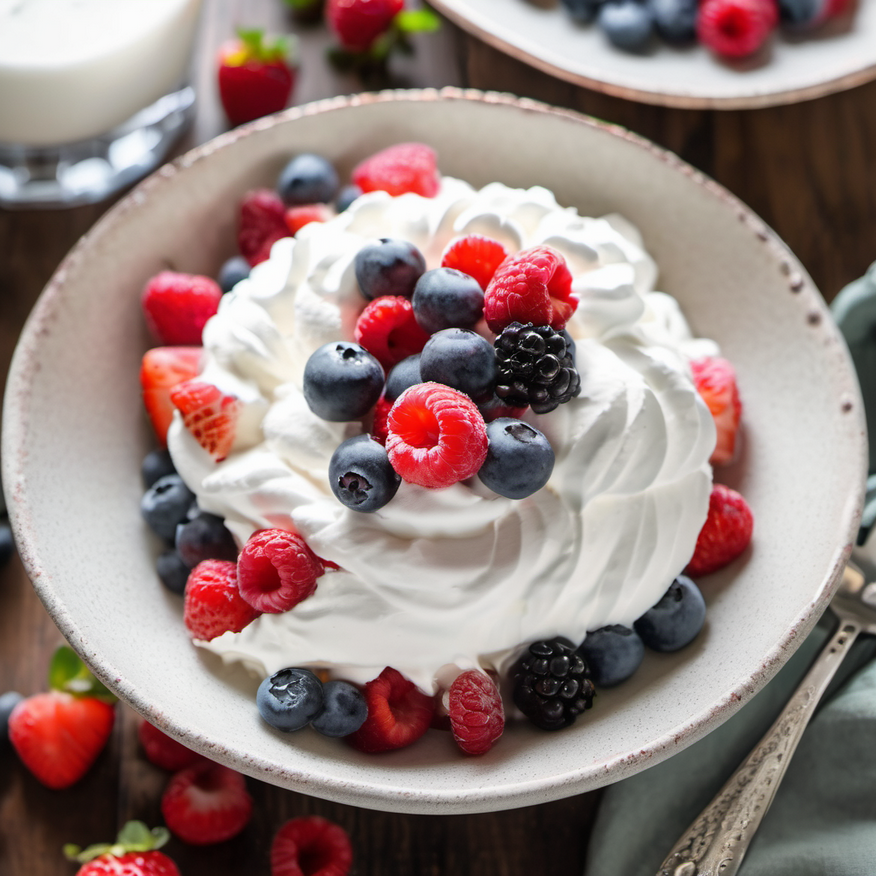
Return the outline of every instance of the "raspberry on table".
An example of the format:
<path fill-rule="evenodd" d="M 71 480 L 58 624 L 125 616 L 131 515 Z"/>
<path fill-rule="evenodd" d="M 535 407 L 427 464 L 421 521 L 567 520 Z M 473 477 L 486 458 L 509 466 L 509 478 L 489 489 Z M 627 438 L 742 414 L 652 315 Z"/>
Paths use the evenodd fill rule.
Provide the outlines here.
<path fill-rule="evenodd" d="M 471 755 L 481 755 L 486 753 L 503 733 L 505 720 L 503 702 L 497 687 L 488 674 L 477 670 L 468 670 L 461 673 L 450 686 L 447 696 L 447 709 L 453 736 L 459 748 L 465 753 Z"/>
<path fill-rule="evenodd" d="M 429 339 L 429 334 L 420 326 L 415 317 L 413 305 L 410 299 L 399 295 L 384 295 L 369 302 L 358 318 L 354 332 L 355 340 L 375 357 L 387 372 L 394 366 L 403 360 L 421 351 Z"/>
<path fill-rule="evenodd" d="M 204 757 L 167 735 L 148 721 L 142 720 L 138 727 L 138 737 L 142 748 L 147 758 L 152 764 L 170 772 L 174 772 L 189 766 Z"/>
<path fill-rule="evenodd" d="M 237 565 L 233 562 L 221 560 L 205 560 L 197 565 L 190 574 L 186 586 L 184 600 L 184 622 L 191 638 L 208 641 L 228 631 L 239 632 L 262 613 L 241 597 L 238 585 Z"/>
<path fill-rule="evenodd" d="M 557 331 L 561 330 L 577 308 L 578 302 L 572 292 L 572 276 L 563 256 L 549 245 L 538 245 L 508 258 L 499 265 L 485 291 L 484 316 L 490 329 L 497 334 L 513 322 L 530 323 L 537 325 L 548 325 Z"/>
<path fill-rule="evenodd" d="M 353 863 L 353 850 L 347 832 L 339 825 L 319 816 L 292 818 L 283 824 L 275 834 L 270 851 L 271 876 L 343 876 L 347 876 Z"/>
<path fill-rule="evenodd" d="M 698 536 L 693 556 L 685 569 L 685 574 L 695 578 L 718 570 L 737 558 L 748 547 L 753 531 L 753 514 L 748 504 L 741 494 L 725 485 L 715 484 L 711 492 L 707 518 Z"/>
<path fill-rule="evenodd" d="M 717 54 L 729 58 L 741 58 L 751 55 L 763 46 L 778 23 L 778 12 L 775 0 L 704 0 L 700 6 L 697 21 L 697 35 L 700 41 Z"/>
<path fill-rule="evenodd" d="M 424 197 L 433 197 L 438 193 L 440 186 L 440 174 L 437 168 L 437 157 L 435 151 L 423 143 L 401 143 L 387 148 L 369 157 L 354 168 L 351 178 L 353 183 L 359 186 L 363 192 L 385 191 L 394 196 L 410 193 L 418 194 Z"/>
<path fill-rule="evenodd" d="M 285 217 L 286 206 L 277 192 L 270 189 L 257 189 L 247 193 L 240 202 L 237 238 L 239 252 L 253 266 L 268 259 L 272 245 L 278 240 L 290 236 Z"/>
<path fill-rule="evenodd" d="M 486 425 L 476 405 L 468 396 L 452 388 L 436 383 L 421 383 L 409 388 L 396 400 L 389 414 L 386 447 L 392 466 L 405 481 L 429 488 L 447 487 L 476 474 L 486 457 L 488 447 Z"/>
<path fill-rule="evenodd" d="M 475 278 L 482 290 L 486 289 L 496 270 L 509 254 L 500 242 L 482 235 L 470 234 L 452 241 L 447 247 L 442 255 L 441 266 L 458 270 Z"/>

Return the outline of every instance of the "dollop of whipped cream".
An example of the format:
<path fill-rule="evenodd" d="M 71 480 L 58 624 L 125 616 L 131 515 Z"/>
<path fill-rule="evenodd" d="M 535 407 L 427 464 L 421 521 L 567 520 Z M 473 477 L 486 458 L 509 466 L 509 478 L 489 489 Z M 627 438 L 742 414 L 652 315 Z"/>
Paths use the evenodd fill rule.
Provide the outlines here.
<path fill-rule="evenodd" d="M 243 630 L 200 644 L 230 660 L 244 660 L 263 676 L 289 666 L 325 667 L 338 677 L 364 684 L 390 665 L 430 693 L 449 672 L 478 667 L 501 670 L 529 642 L 559 635 L 580 643 L 588 631 L 613 623 L 629 625 L 658 600 L 691 556 L 708 507 L 712 476 L 708 460 L 717 439 L 712 418 L 691 382 L 689 359 L 718 352 L 713 342 L 694 338 L 674 298 L 654 290 L 657 271 L 635 228 L 619 217 L 588 218 L 560 205 L 546 188 L 514 189 L 495 182 L 477 191 L 463 181 L 445 177 L 436 198 L 368 193 L 328 223 L 306 225 L 296 237 L 277 241 L 269 258 L 224 297 L 204 333 L 206 363 L 202 377 L 241 399 L 244 409 L 233 452 L 217 465 L 183 427 L 177 415 L 168 442 L 176 466 L 203 509 L 222 516 L 241 544 L 261 527 L 295 528 L 317 555 L 340 566 L 321 577 L 315 593 L 285 614 L 264 614 Z M 311 412 L 302 395 L 302 373 L 309 355 L 325 342 L 352 338 L 356 320 L 366 303 L 356 285 L 353 260 L 359 248 L 381 236 L 414 242 L 432 269 L 453 237 L 476 232 L 500 240 L 510 252 L 547 243 L 566 257 L 580 305 L 566 327 L 575 340 L 581 395 L 546 415 L 526 414 L 556 449 L 556 465 L 548 485 L 523 501 L 492 494 L 477 478 L 438 491 L 402 483 L 395 498 L 377 513 L 363 514 L 344 507 L 332 494 L 326 471 L 338 443 L 364 430 L 362 423 L 326 423 Z"/>

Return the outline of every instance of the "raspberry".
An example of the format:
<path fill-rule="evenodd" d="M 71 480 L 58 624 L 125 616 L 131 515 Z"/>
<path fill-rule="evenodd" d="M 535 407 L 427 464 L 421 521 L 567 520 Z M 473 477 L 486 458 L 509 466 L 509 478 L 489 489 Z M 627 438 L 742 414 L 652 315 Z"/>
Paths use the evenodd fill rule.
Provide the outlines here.
<path fill-rule="evenodd" d="M 149 280 L 142 293 L 141 303 L 146 321 L 150 331 L 160 344 L 171 346 L 178 345 L 197 346 L 201 344 L 202 332 L 205 324 L 217 311 L 222 292 L 218 284 L 209 277 L 164 270 Z"/>
<path fill-rule="evenodd" d="M 280 827 L 273 839 L 270 855 L 271 876 L 347 876 L 352 865 L 353 855 L 352 848 L 347 832 L 337 824 L 318 816 L 292 818 Z"/>
<path fill-rule="evenodd" d="M 189 766 L 203 757 L 164 733 L 148 721 L 144 720 L 140 724 L 138 730 L 139 741 L 147 758 L 152 764 L 168 771 L 174 772 Z"/>
<path fill-rule="evenodd" d="M 562 329 L 579 304 L 571 290 L 572 276 L 562 255 L 548 245 L 540 245 L 511 256 L 499 265 L 485 291 L 484 317 L 490 329 L 497 333 L 513 322 L 547 325 L 558 331 Z"/>
<path fill-rule="evenodd" d="M 238 585 L 238 577 L 235 563 L 222 560 L 205 560 L 198 564 L 190 573 L 186 586 L 184 600 L 184 622 L 192 638 L 208 641 L 228 631 L 239 632 L 261 613 L 240 597 Z"/>
<path fill-rule="evenodd" d="M 183 423 L 186 428 L 204 449 L 218 462 L 226 458 L 232 449 L 234 442 L 241 404 L 236 397 L 222 393 L 220 389 L 212 384 L 196 380 L 190 380 L 170 388 L 170 399 L 173 404 L 183 414 Z"/>
<path fill-rule="evenodd" d="M 695 578 L 716 571 L 731 562 L 743 552 L 751 540 L 753 529 L 753 515 L 746 501 L 739 493 L 723 485 L 715 484 L 711 493 L 707 518 L 699 534 L 693 555 L 685 570 L 685 574 Z"/>
<path fill-rule="evenodd" d="M 266 529 L 254 533 L 243 548 L 239 556 L 237 565 L 240 593 L 245 601 L 261 612 L 278 613 L 289 610 L 315 591 L 318 578 L 324 574 L 326 568 L 298 533 L 280 529 Z"/>
<path fill-rule="evenodd" d="M 493 680 L 485 673 L 475 670 L 469 670 L 459 674 L 448 690 L 448 710 L 453 736 L 459 747 L 464 753 L 471 755 L 481 755 L 486 753 L 502 734 L 504 727 L 504 710 L 501 697 Z"/>
<path fill-rule="evenodd" d="M 375 753 L 405 747 L 419 739 L 430 725 L 435 708 L 434 699 L 421 692 L 413 683 L 392 667 L 386 667 L 379 676 L 366 684 L 363 691 L 368 707 L 368 716 L 359 729 L 345 738 L 357 750 L 368 753 Z"/>
<path fill-rule="evenodd" d="M 378 442 L 385 445 L 388 434 L 388 417 L 393 403 L 388 401 L 382 396 L 378 401 L 374 408 L 372 429 L 370 434 Z"/>
<path fill-rule="evenodd" d="M 330 27 L 344 48 L 350 51 L 357 52 L 367 51 L 378 37 L 388 30 L 394 17 L 404 8 L 404 0 L 328 0 L 326 7 L 325 14 Z"/>
<path fill-rule="evenodd" d="M 324 202 L 311 204 L 288 207 L 285 213 L 285 221 L 289 234 L 294 235 L 306 225 L 312 222 L 322 223 L 329 220 L 333 214 L 330 208 Z"/>
<path fill-rule="evenodd" d="M 429 488 L 447 487 L 476 474 L 486 458 L 488 444 L 485 422 L 473 401 L 461 392 L 440 384 L 427 382 L 410 387 L 396 400 L 389 414 L 386 447 L 391 464 L 405 481 Z"/>
<path fill-rule="evenodd" d="M 435 151 L 423 143 L 404 143 L 392 146 L 377 153 L 366 159 L 354 168 L 352 175 L 352 182 L 359 186 L 363 192 L 385 191 L 394 196 L 411 192 L 426 197 L 435 197 L 440 187 L 440 178 Z"/>
<path fill-rule="evenodd" d="M 486 289 L 497 268 L 509 255 L 505 248 L 500 242 L 482 235 L 472 234 L 458 239 L 449 244 L 442 255 L 441 266 L 457 269 L 475 278 L 482 289 Z"/>
<path fill-rule="evenodd" d="M 778 12 L 774 0 L 704 0 L 699 9 L 696 27 L 698 39 L 715 53 L 730 58 L 739 58 L 751 55 L 763 45 L 778 22 Z"/>
<path fill-rule="evenodd" d="M 411 300 L 401 296 L 382 296 L 371 301 L 362 312 L 357 321 L 354 334 L 355 340 L 375 357 L 387 372 L 400 361 L 421 351 L 430 337 L 416 321 Z"/>
<path fill-rule="evenodd" d="M 706 403 L 714 419 L 717 431 L 716 445 L 709 461 L 714 466 L 727 464 L 733 461 L 736 455 L 738 428 L 742 412 L 742 407 L 737 386 L 735 371 L 729 361 L 720 357 L 707 357 L 691 362 L 692 375 L 697 391 Z"/>
<path fill-rule="evenodd" d="M 285 219 L 286 208 L 281 198 L 273 189 L 257 189 L 247 193 L 242 200 L 240 206 L 237 238 L 239 251 L 253 267 L 269 257 L 271 247 L 277 240 L 290 235 Z"/>

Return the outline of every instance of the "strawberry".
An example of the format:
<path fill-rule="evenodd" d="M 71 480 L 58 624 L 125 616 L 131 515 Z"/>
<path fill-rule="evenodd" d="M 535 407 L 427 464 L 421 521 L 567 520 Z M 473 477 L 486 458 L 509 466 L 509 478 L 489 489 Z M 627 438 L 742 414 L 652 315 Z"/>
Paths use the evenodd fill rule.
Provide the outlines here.
<path fill-rule="evenodd" d="M 368 707 L 368 717 L 358 730 L 344 738 L 357 750 L 368 753 L 375 753 L 405 747 L 419 739 L 430 726 L 435 708 L 434 699 L 420 691 L 413 683 L 392 667 L 386 667 L 379 676 L 366 684 L 363 691 Z"/>
<path fill-rule="evenodd" d="M 734 368 L 728 360 L 720 357 L 708 357 L 691 362 L 692 375 L 697 391 L 706 403 L 714 419 L 717 431 L 716 445 L 709 462 L 714 466 L 724 465 L 733 461 L 736 455 L 738 428 L 742 413 L 742 407 L 739 395 Z"/>
<path fill-rule="evenodd" d="M 218 81 L 220 101 L 231 125 L 238 125 L 284 109 L 292 92 L 296 78 L 296 67 L 289 38 L 280 36 L 269 42 L 265 41 L 263 31 L 255 29 L 238 29 L 238 38 L 220 46 L 218 61 Z"/>
<path fill-rule="evenodd" d="M 239 632 L 261 613 L 242 598 L 239 592 L 236 563 L 224 560 L 204 560 L 190 572 L 186 585 L 184 597 L 184 623 L 192 639 L 208 641 L 228 631 Z"/>
<path fill-rule="evenodd" d="M 340 825 L 318 816 L 292 818 L 282 825 L 274 836 L 270 854 L 271 876 L 347 876 L 352 865 L 353 853 L 348 834 Z"/>
<path fill-rule="evenodd" d="M 241 404 L 236 397 L 224 394 L 215 385 L 197 380 L 190 380 L 170 388 L 170 399 L 174 406 L 182 412 L 184 425 L 203 448 L 218 462 L 226 458 L 233 446 Z"/>
<path fill-rule="evenodd" d="M 165 827 L 155 828 L 151 831 L 141 821 L 130 821 L 122 828 L 114 844 L 95 844 L 83 850 L 72 844 L 65 844 L 64 853 L 67 858 L 82 864 L 75 876 L 180 876 L 180 872 L 173 860 L 158 850 L 169 838 L 169 833 Z"/>
<path fill-rule="evenodd" d="M 153 764 L 161 768 L 172 772 L 185 768 L 201 758 L 200 755 L 164 733 L 148 721 L 142 720 L 138 728 L 138 735 L 140 743 L 148 760 Z"/>
<path fill-rule="evenodd" d="M 161 797 L 161 811 L 168 828 L 178 838 L 191 845 L 208 845 L 224 841 L 238 835 L 249 823 L 254 803 L 247 790 L 244 775 L 227 767 L 204 759 L 172 775 Z"/>
<path fill-rule="evenodd" d="M 204 325 L 216 312 L 223 293 L 217 282 L 209 277 L 171 271 L 162 271 L 148 281 L 141 295 L 141 305 L 149 330 L 161 345 L 200 345 Z"/>
<path fill-rule="evenodd" d="M 694 578 L 714 572 L 728 564 L 743 552 L 751 540 L 753 529 L 753 514 L 745 499 L 737 492 L 723 485 L 715 484 L 711 493 L 707 518 L 699 534 L 693 555 L 684 572 Z"/>
<path fill-rule="evenodd" d="M 330 28 L 345 49 L 354 52 L 363 52 L 368 50 L 380 36 L 389 30 L 395 17 L 404 9 L 404 0 L 326 0 L 325 16 Z"/>
<path fill-rule="evenodd" d="M 202 347 L 173 346 L 175 347 L 158 347 L 148 350 L 142 360 L 140 375 L 143 403 L 151 422 L 160 447 L 166 447 L 168 429 L 172 420 L 175 408 L 170 399 L 170 389 L 178 384 L 191 379 L 198 374 L 202 353 Z"/>
<path fill-rule="evenodd" d="M 326 222 L 333 216 L 333 212 L 327 204 L 321 203 L 314 203 L 288 207 L 285 212 L 285 221 L 289 234 L 294 235 L 306 225 L 312 222 Z"/>
<path fill-rule="evenodd" d="M 484 235 L 470 234 L 452 241 L 442 254 L 441 266 L 459 270 L 475 278 L 481 287 L 485 290 L 499 265 L 510 255 L 501 243 Z"/>
<path fill-rule="evenodd" d="M 269 189 L 257 189 L 249 192 L 240 200 L 237 241 L 240 252 L 252 267 L 266 260 L 270 255 L 270 249 L 277 240 L 290 235 L 286 220 L 286 209 L 285 205 L 277 192 Z"/>
<path fill-rule="evenodd" d="M 61 646 L 53 655 L 49 672 L 49 691 L 28 697 L 18 703 L 9 717 L 8 728 L 9 739 L 22 762 L 41 783 L 50 788 L 63 789 L 73 785 L 85 775 L 105 746 L 111 734 L 115 719 L 114 696 L 94 677 L 70 648 Z"/>
<path fill-rule="evenodd" d="M 503 733 L 505 720 L 503 703 L 497 687 L 488 674 L 477 670 L 468 670 L 461 673 L 452 683 L 447 693 L 447 709 L 454 739 L 461 750 L 468 755 L 481 755 L 486 753 Z"/>
<path fill-rule="evenodd" d="M 402 143 L 387 148 L 369 157 L 356 166 L 352 173 L 352 182 L 364 192 L 385 191 L 394 196 L 410 193 L 418 194 L 424 197 L 435 197 L 440 187 L 440 174 L 438 170 L 436 153 L 427 145 L 420 143 Z"/>

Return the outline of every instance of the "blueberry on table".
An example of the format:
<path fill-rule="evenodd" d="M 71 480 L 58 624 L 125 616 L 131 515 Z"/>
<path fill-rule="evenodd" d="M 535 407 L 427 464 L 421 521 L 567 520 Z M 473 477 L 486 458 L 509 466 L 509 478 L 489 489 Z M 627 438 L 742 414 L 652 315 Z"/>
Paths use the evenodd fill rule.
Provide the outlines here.
<path fill-rule="evenodd" d="M 290 160 L 280 173 L 277 185 L 277 191 L 286 206 L 294 206 L 317 203 L 329 203 L 335 198 L 339 184 L 338 175 L 333 165 L 322 156 L 310 153 L 303 153 Z"/>
<path fill-rule="evenodd" d="M 331 489 L 340 502 L 351 509 L 365 513 L 373 512 L 387 504 L 397 492 L 401 479 L 390 463 L 384 446 L 367 435 L 363 434 L 346 440 L 340 444 L 331 457 L 328 474 Z"/>
<path fill-rule="evenodd" d="M 362 247 L 357 253 L 354 260 L 355 275 L 360 290 L 364 297 L 369 300 L 386 295 L 395 295 L 411 298 L 417 281 L 426 269 L 425 259 L 416 246 L 405 240 L 386 238 Z"/>
<path fill-rule="evenodd" d="M 177 525 L 185 520 L 189 509 L 195 497 L 178 474 L 170 474 L 160 478 L 145 492 L 141 500 L 141 514 L 145 521 L 157 535 L 169 542 L 174 540 Z"/>
<path fill-rule="evenodd" d="M 420 373 L 420 352 L 407 357 L 393 367 L 387 376 L 383 392 L 384 399 L 388 402 L 393 402 L 409 387 L 423 382 Z"/>
<path fill-rule="evenodd" d="M 220 268 L 217 279 L 218 284 L 223 293 L 229 292 L 240 282 L 249 277 L 251 269 L 249 262 L 243 256 L 237 255 L 226 260 Z"/>
<path fill-rule="evenodd" d="M 500 417 L 487 424 L 488 449 L 486 458 L 478 473 L 480 480 L 488 487 L 500 495 L 513 499 L 521 499 L 532 494 L 543 487 L 549 479 L 553 470 L 555 459 L 554 451 L 544 434 L 532 425 L 514 418 Z"/>
<path fill-rule="evenodd" d="M 484 294 L 479 282 L 468 274 L 453 268 L 441 267 L 423 273 L 417 282 L 413 292 L 412 303 L 415 317 L 420 326 L 430 334 L 449 328 L 473 328 L 483 316 Z"/>
<path fill-rule="evenodd" d="M 303 377 L 303 394 L 311 410 L 321 418 L 333 422 L 344 422 L 357 419 L 365 415 L 377 401 L 383 389 L 385 377 L 383 368 L 375 357 L 361 346 L 353 342 L 339 341 L 326 344 L 316 350 L 309 358 L 305 366 Z"/>
<path fill-rule="evenodd" d="M 659 652 L 670 652 L 680 649 L 693 641 L 703 627 L 706 613 L 705 601 L 699 589 L 691 579 L 683 575 L 679 575 L 661 599 L 635 622 L 634 627 L 646 646 Z"/>
<path fill-rule="evenodd" d="M 323 685 L 317 676 L 309 670 L 302 668 L 286 668 L 263 680 L 258 689 L 256 697 L 257 707 L 262 718 L 272 726 L 279 730 L 290 732 L 303 728 L 322 712 L 324 704 Z"/>
<path fill-rule="evenodd" d="M 694 42 L 696 38 L 696 33 L 695 29 L 698 6 L 697 0 L 647 0 L 647 4 L 651 13 L 656 31 L 669 44 L 682 45 Z"/>
<path fill-rule="evenodd" d="M 582 23 L 588 23 L 593 21 L 603 0 L 562 0 L 562 4 L 568 14 L 574 21 Z"/>
<path fill-rule="evenodd" d="M 338 738 L 352 734 L 363 724 L 368 714 L 367 703 L 363 694 L 356 686 L 342 680 L 332 680 L 323 685 L 324 707 L 322 712 L 311 721 L 311 726 L 325 736 Z"/>
<path fill-rule="evenodd" d="M 236 561 L 238 553 L 237 546 L 231 533 L 225 526 L 223 518 L 200 510 L 197 515 L 176 526 L 175 547 L 181 559 L 189 568 L 193 568 L 203 560 L 212 559 Z"/>
<path fill-rule="evenodd" d="M 470 329 L 458 328 L 448 328 L 433 334 L 422 350 L 420 358 L 420 374 L 423 382 L 435 382 L 457 389 L 476 401 L 491 395 L 496 384 L 497 368 L 495 349 L 489 341 Z"/>
<path fill-rule="evenodd" d="M 155 449 L 145 456 L 141 464 L 141 475 L 145 489 L 151 488 L 161 477 L 177 473 L 169 452 L 165 449 Z"/>
<path fill-rule="evenodd" d="M 24 699 L 23 695 L 14 691 L 9 691 L 0 695 L 0 743 L 5 742 L 8 738 L 8 722 L 11 714 L 16 705 Z"/>
<path fill-rule="evenodd" d="M 182 560 L 176 549 L 167 549 L 156 559 L 156 571 L 163 585 L 170 591 L 178 595 L 183 595 L 191 568 Z"/>
<path fill-rule="evenodd" d="M 632 676 L 642 663 L 645 651 L 644 645 L 640 637 L 634 630 L 622 625 L 609 625 L 589 632 L 578 649 L 590 668 L 593 681 L 597 687 L 610 687 L 619 684 Z"/>
<path fill-rule="evenodd" d="M 597 23 L 611 43 L 617 47 L 629 51 L 640 51 L 645 48 L 652 35 L 654 24 L 651 12 L 648 6 L 638 0 L 608 0 L 599 9 Z"/>

